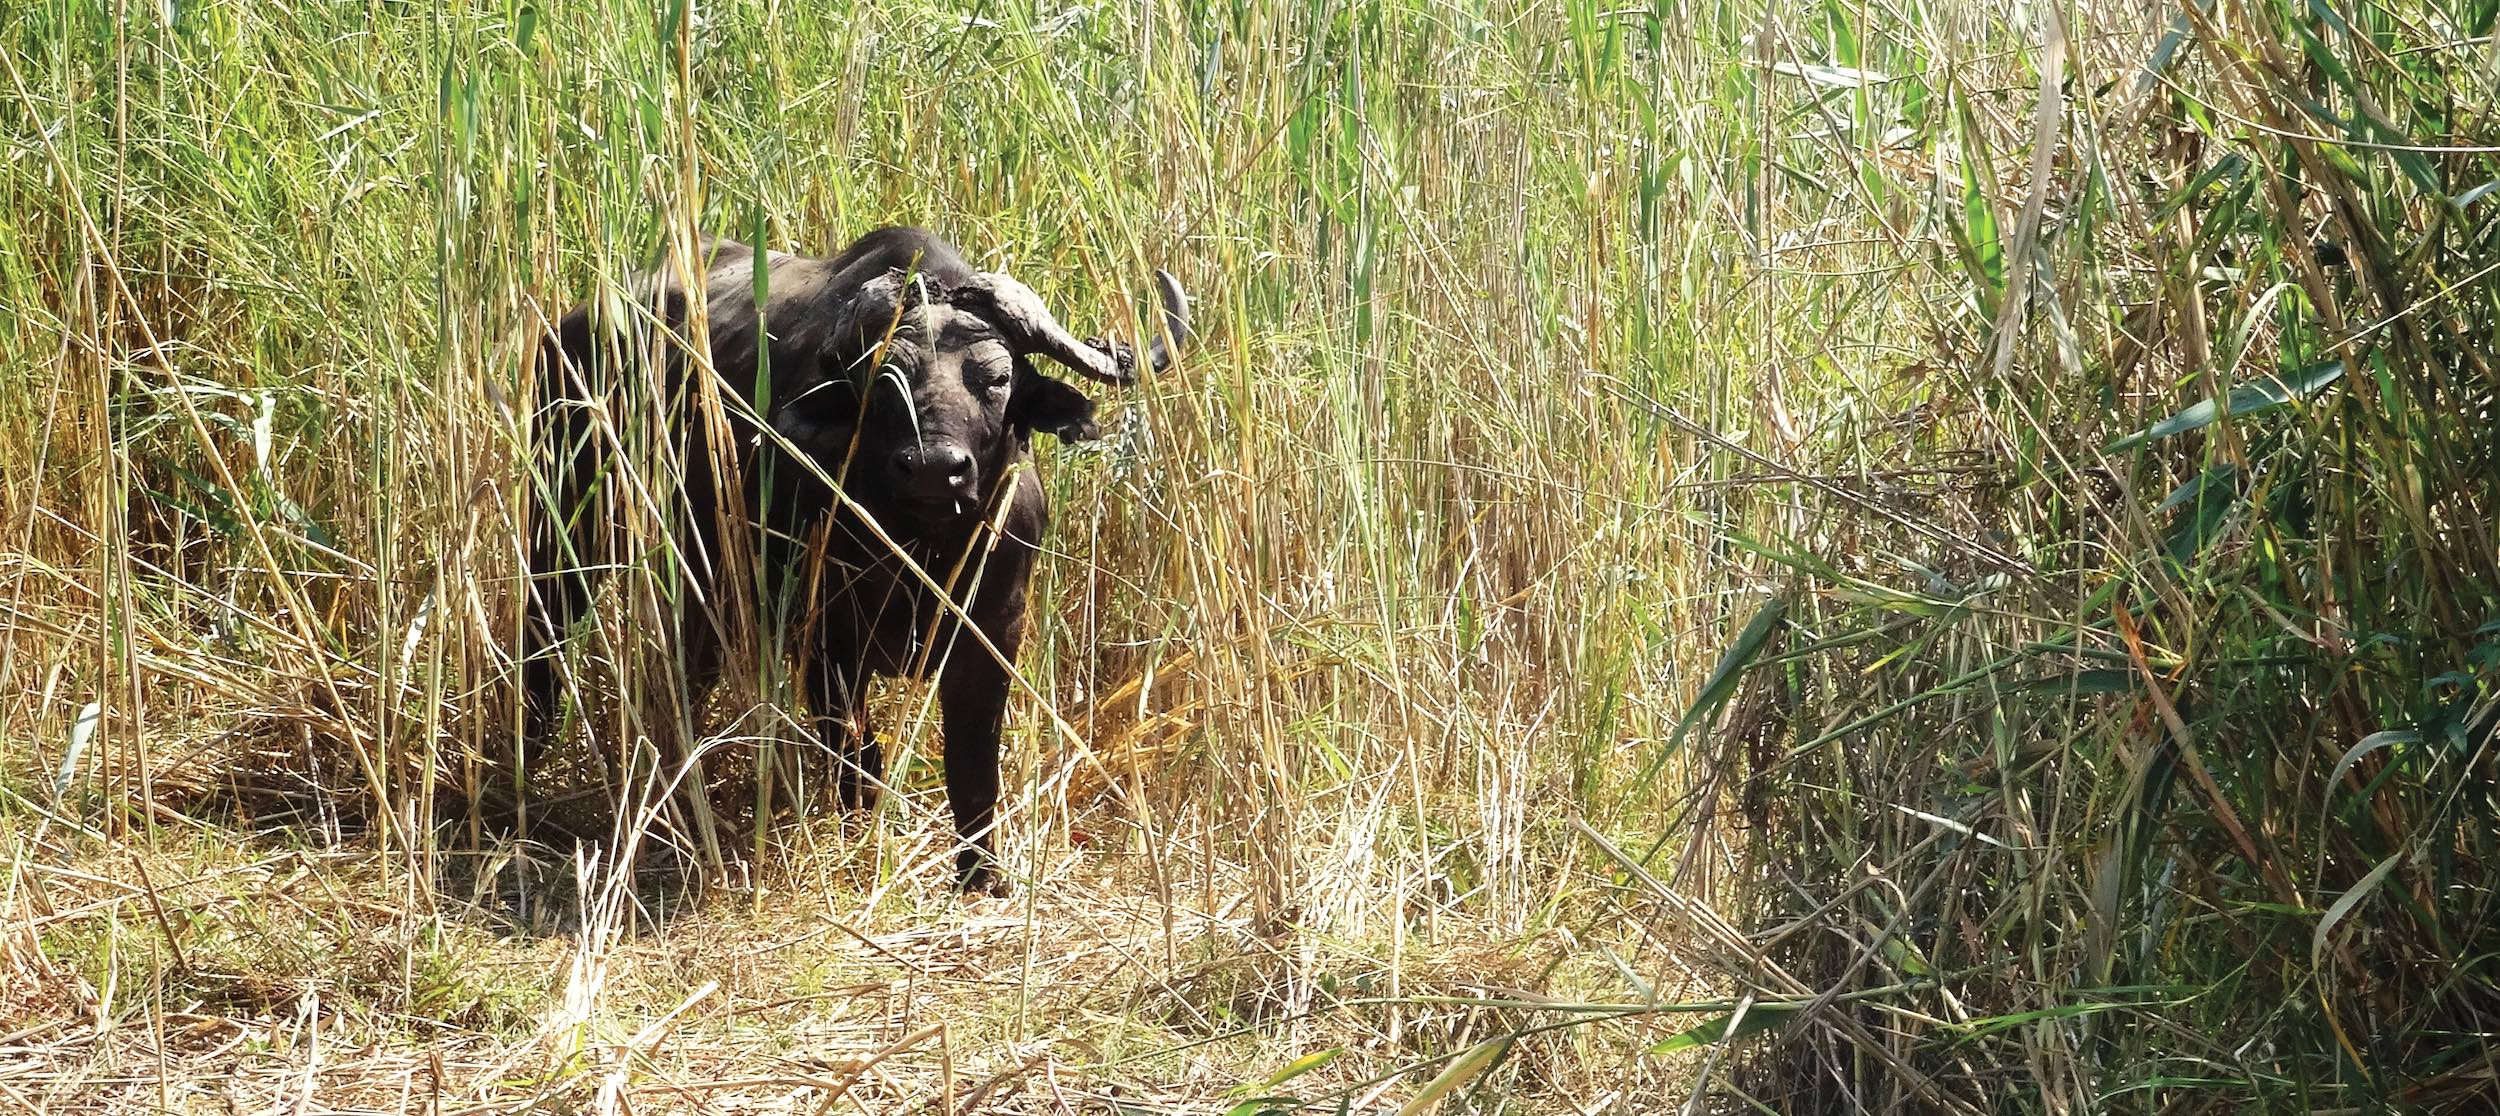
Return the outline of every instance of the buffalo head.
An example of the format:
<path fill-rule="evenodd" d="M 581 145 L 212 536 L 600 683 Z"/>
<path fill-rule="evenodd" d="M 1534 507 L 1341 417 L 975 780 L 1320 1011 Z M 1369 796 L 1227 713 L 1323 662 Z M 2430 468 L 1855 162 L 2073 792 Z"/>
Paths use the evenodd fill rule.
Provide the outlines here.
<path fill-rule="evenodd" d="M 839 298 L 819 361 L 774 411 L 774 428 L 869 506 L 911 524 L 948 520 L 976 509 L 992 483 L 1027 450 L 1035 430 L 1074 442 L 1099 437 L 1094 402 L 1083 391 L 1044 372 L 1037 356 L 1104 384 L 1128 385 L 1138 380 L 1138 354 L 1128 344 L 1073 336 L 1026 285 L 1003 273 L 969 271 L 952 259 L 923 259 L 868 275 Z M 1162 321 L 1143 358 L 1148 370 L 1161 371 L 1188 330 L 1186 298 L 1169 273 L 1157 272 Z"/>

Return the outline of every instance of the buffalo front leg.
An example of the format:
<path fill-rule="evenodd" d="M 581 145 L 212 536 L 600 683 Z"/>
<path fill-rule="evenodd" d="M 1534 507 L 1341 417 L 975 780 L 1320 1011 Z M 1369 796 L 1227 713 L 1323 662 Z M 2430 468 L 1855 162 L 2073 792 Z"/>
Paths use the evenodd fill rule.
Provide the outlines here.
<path fill-rule="evenodd" d="M 843 810 L 872 810 L 877 805 L 885 774 L 883 750 L 875 738 L 867 717 L 864 674 L 853 665 L 830 662 L 822 652 L 811 665 L 810 699 L 815 713 L 819 741 L 830 755 L 837 802 Z"/>
<path fill-rule="evenodd" d="M 960 844 L 956 859 L 959 888 L 968 893 L 1004 896 L 1011 890 L 994 857 L 994 832 L 1000 785 L 1000 739 L 1009 681 L 1004 669 L 983 649 L 959 646 L 940 680 L 943 721 L 945 782 Z M 1012 656 L 1013 641 L 1001 645 Z"/>

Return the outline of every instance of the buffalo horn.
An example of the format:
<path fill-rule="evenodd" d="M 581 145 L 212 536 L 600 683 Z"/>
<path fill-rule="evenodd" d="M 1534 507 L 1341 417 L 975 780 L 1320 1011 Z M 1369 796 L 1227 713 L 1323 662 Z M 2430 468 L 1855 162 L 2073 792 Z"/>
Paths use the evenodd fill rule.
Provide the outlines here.
<path fill-rule="evenodd" d="M 970 293 L 987 299 L 999 325 L 1021 351 L 1043 354 L 1098 382 L 1119 385 L 1135 384 L 1137 377 L 1134 352 L 1129 346 L 1101 339 L 1079 340 L 1057 321 L 1033 291 L 1011 276 L 983 271 L 955 293 L 958 298 Z M 1148 368 L 1159 373 L 1172 362 L 1172 348 L 1188 336 L 1187 296 L 1169 272 L 1156 272 L 1162 303 L 1164 331 L 1148 345 Z"/>

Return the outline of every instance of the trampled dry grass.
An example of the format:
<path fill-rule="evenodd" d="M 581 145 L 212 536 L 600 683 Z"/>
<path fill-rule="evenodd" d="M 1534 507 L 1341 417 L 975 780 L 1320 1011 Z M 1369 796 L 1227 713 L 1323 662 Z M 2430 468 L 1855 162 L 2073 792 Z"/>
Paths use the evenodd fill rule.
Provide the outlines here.
<path fill-rule="evenodd" d="M 1223 1113 L 1262 1095 L 1377 1112 L 1413 1096 L 1447 1059 L 1514 1032 L 1581 1020 L 1582 1024 L 1518 1037 L 1494 1080 L 1505 1111 L 1652 1110 L 1680 1102 L 1690 1067 L 1639 1052 L 1691 1020 L 1661 1004 L 1709 998 L 1703 972 L 1686 968 L 1650 1002 L 1621 1002 L 1619 962 L 1646 970 L 1704 949 L 1658 938 L 1641 910 L 1601 923 L 1518 936 L 1444 907 L 1421 934 L 1390 942 L 1258 933 L 1240 898 L 1161 903 L 1143 855 L 1108 837 L 1057 855 L 1018 899 L 960 902 L 937 888 L 938 869 L 876 883 L 869 835 L 829 822 L 812 836 L 828 845 L 743 892 L 698 902 L 641 895 L 643 932 L 622 936 L 583 926 L 569 897 L 535 913 L 542 929 L 519 930 L 511 903 L 412 893 L 355 851 L 308 852 L 286 835 L 237 849 L 222 830 L 170 825 L 159 855 L 23 856 L 0 910 L 0 1019 L 0 1104 L 48 1113 L 801 1112 Z M 55 836 L 13 824 L 0 841 L 29 852 Z M 896 844 L 931 845 L 943 819 L 928 819 Z M 1261 1088 L 1305 1058 L 1334 1051 L 1309 1071 Z M 531 890 L 562 897 L 561 878 Z"/>

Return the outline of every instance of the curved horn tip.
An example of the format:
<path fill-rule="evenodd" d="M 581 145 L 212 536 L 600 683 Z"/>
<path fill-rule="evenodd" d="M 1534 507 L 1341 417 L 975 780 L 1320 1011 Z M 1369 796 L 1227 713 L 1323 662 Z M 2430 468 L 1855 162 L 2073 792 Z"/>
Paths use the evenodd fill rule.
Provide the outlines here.
<path fill-rule="evenodd" d="M 1171 365 L 1176 347 L 1187 342 L 1190 336 L 1189 299 L 1179 280 L 1168 271 L 1158 268 L 1154 274 L 1161 302 L 1162 328 L 1149 340 L 1147 367 L 1159 374 Z"/>

